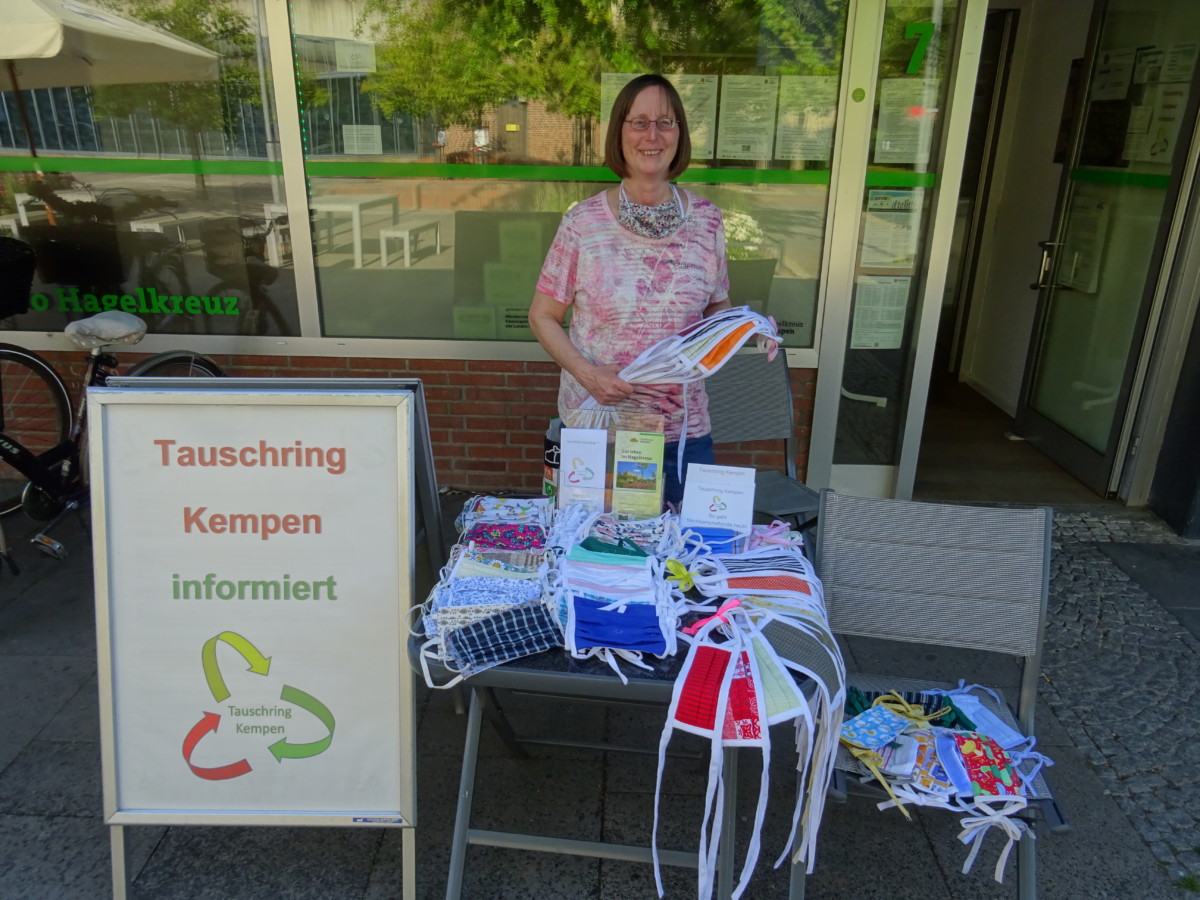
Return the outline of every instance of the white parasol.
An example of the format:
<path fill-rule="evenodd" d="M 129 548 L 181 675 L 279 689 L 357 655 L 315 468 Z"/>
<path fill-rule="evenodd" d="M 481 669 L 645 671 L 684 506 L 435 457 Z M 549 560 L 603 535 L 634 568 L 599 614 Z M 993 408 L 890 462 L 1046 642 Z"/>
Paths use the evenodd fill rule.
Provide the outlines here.
<path fill-rule="evenodd" d="M 0 0 L 0 17 L 5 33 L 0 45 L 0 90 L 12 90 L 33 157 L 37 156 L 29 120 L 20 91 L 27 89 L 92 85 L 212 81 L 219 77 L 219 54 L 154 27 L 75 0 Z"/>

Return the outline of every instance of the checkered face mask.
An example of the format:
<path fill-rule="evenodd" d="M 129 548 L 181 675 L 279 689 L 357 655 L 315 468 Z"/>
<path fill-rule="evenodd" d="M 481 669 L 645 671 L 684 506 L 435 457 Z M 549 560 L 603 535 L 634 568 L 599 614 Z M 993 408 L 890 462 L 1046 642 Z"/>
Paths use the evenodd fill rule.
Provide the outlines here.
<path fill-rule="evenodd" d="M 458 672 L 465 678 L 506 662 L 556 647 L 562 647 L 562 635 L 554 618 L 541 603 L 515 607 L 450 631 L 445 635 L 444 646 L 447 658 L 446 667 Z"/>

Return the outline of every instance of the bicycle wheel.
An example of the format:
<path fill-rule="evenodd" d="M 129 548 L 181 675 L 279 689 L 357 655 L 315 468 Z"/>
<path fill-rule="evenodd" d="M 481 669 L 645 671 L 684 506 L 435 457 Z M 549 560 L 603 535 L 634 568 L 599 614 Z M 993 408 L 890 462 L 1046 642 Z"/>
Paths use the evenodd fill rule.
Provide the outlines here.
<path fill-rule="evenodd" d="M 66 440 L 71 424 L 71 403 L 67 388 L 58 374 L 46 361 L 31 351 L 12 345 L 0 344 L 0 432 L 35 454 L 45 452 Z M 9 514 L 20 507 L 22 490 L 29 479 L 5 462 L 0 462 L 0 515 Z"/>
<path fill-rule="evenodd" d="M 213 295 L 237 298 L 237 308 L 239 312 L 237 323 L 237 334 L 260 336 L 267 335 L 288 335 L 287 325 L 281 313 L 266 292 L 260 288 L 258 292 L 231 282 L 221 282 L 209 289 Z"/>
<path fill-rule="evenodd" d="M 126 374 L 130 376 L 145 377 L 224 377 L 224 372 L 215 362 L 195 352 L 184 350 L 171 350 L 152 356 L 133 365 Z"/>

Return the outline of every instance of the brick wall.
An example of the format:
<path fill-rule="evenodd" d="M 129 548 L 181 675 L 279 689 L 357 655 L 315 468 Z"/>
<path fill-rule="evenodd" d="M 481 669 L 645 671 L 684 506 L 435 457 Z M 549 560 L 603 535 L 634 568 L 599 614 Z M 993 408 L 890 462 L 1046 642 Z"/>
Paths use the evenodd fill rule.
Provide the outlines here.
<path fill-rule="evenodd" d="M 425 387 L 432 444 L 439 486 L 482 492 L 501 490 L 528 492 L 541 491 L 543 434 L 556 409 L 558 367 L 549 362 L 278 356 L 212 356 L 229 375 L 252 377 L 409 377 L 421 379 Z M 796 461 L 799 477 L 805 477 L 816 371 L 809 369 L 792 369 L 791 378 L 800 455 Z M 716 449 L 717 463 L 780 470 L 785 466 L 780 441 L 719 445 Z M 74 387 L 82 376 L 82 356 L 75 350 L 42 353 Z M 120 357 L 125 366 L 138 360 L 136 354 L 121 352 Z"/>

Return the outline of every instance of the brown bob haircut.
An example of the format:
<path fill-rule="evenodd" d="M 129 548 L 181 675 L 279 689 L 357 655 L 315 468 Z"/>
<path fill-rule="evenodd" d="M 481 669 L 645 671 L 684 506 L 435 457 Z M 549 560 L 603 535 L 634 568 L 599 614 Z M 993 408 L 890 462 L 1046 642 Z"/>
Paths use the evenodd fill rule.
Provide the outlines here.
<path fill-rule="evenodd" d="M 659 87 L 666 93 L 675 117 L 678 121 L 678 142 L 676 152 L 668 172 L 668 179 L 675 179 L 688 167 L 691 157 L 691 145 L 686 116 L 682 101 L 675 87 L 661 74 L 644 74 L 635 78 L 622 88 L 615 100 L 610 114 L 605 142 L 604 164 L 621 178 L 625 178 L 629 172 L 622 148 L 622 128 L 637 96 L 647 87 Z"/>

